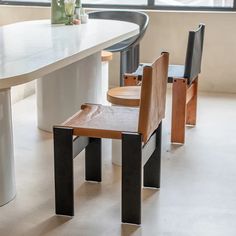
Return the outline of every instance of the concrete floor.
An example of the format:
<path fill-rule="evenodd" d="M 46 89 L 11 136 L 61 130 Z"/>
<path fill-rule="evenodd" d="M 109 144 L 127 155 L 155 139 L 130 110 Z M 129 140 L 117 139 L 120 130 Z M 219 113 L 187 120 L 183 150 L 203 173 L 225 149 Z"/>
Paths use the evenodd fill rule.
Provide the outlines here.
<path fill-rule="evenodd" d="M 171 145 L 169 141 L 170 137 L 170 105 L 168 105 L 167 117 L 164 123 L 161 190 L 153 190 L 147 189 L 143 190 L 143 200 L 142 223 L 141 227 L 120 223 L 120 168 L 111 164 L 111 156 L 106 153 L 103 162 L 103 180 L 102 184 L 88 183 L 84 182 L 84 159 L 83 152 L 75 161 L 75 217 L 71 218 L 54 215 L 54 191 L 52 141 L 51 134 L 38 130 L 36 126 L 35 96 L 30 97 L 14 105 L 13 115 L 14 119 L 14 136 L 17 191 L 17 196 L 12 202 L 0 208 L 0 236 L 39 235 L 113 236 L 119 235 L 152 236 L 160 235 L 169 236 L 187 236 L 191 235 L 204 236 L 236 236 L 236 124 L 236 95 L 214 94 L 201 94 L 199 101 L 199 114 L 198 125 L 194 128 L 188 128 L 186 132 L 186 142 L 185 146 Z M 170 104 L 170 96 L 167 103 Z"/>

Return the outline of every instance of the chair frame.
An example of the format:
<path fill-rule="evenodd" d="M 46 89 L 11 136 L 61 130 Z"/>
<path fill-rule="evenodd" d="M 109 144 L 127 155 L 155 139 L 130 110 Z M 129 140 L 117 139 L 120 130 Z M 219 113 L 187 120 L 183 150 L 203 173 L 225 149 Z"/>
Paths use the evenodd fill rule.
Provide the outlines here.
<path fill-rule="evenodd" d="M 122 143 L 122 206 L 121 208 L 122 222 L 136 224 L 141 224 L 141 213 L 142 175 L 144 187 L 160 188 L 161 152 L 162 119 L 165 117 L 165 111 L 167 71 L 169 56 L 168 52 L 164 54 L 154 62 L 152 66 L 145 66 L 141 94 L 141 98 L 137 131 L 133 132 L 120 132 L 118 136 L 111 135 L 106 137 L 121 139 Z M 68 121 L 59 126 L 54 126 L 53 130 L 54 138 L 54 166 L 55 192 L 56 214 L 74 216 L 74 194 L 73 171 L 73 159 L 85 148 L 85 180 L 90 181 L 102 182 L 102 167 L 101 138 L 105 137 L 103 131 L 110 131 L 102 129 L 98 132 L 99 128 L 94 129 L 94 132 L 86 133 L 82 133 L 83 137 L 79 132 L 80 126 L 74 126 L 70 122 L 77 116 L 72 116 Z M 94 135 L 94 137 L 89 137 L 89 135 Z M 84 127 L 83 131 L 88 129 Z"/>
<path fill-rule="evenodd" d="M 143 181 L 144 187 L 160 188 L 161 162 L 161 149 L 162 121 L 147 143 L 143 147 L 142 140 L 142 135 L 138 133 L 122 133 L 122 205 L 121 209 L 122 215 L 122 223 L 142 224 L 141 223 L 142 170 L 143 172 Z M 73 128 L 61 127 L 55 126 L 53 130 L 54 136 L 54 165 L 55 187 L 55 200 L 56 214 L 61 215 L 74 216 L 74 192 L 73 169 L 73 159 L 85 148 L 85 180 L 88 181 L 102 182 L 102 163 L 101 142 L 101 138 L 81 137 L 73 138 Z"/>
<path fill-rule="evenodd" d="M 171 142 L 174 143 L 185 144 L 185 124 L 195 126 L 197 118 L 197 107 L 198 85 L 198 78 L 201 71 L 201 63 L 204 37 L 205 25 L 201 23 L 196 31 L 189 31 L 188 46 L 186 55 L 184 78 L 173 78 L 172 95 L 172 108 L 171 131 Z M 197 59 L 194 58 L 195 40 L 196 40 L 195 35 L 197 32 L 201 33 L 199 41 L 200 51 Z M 194 59 L 196 64 L 194 64 Z"/>

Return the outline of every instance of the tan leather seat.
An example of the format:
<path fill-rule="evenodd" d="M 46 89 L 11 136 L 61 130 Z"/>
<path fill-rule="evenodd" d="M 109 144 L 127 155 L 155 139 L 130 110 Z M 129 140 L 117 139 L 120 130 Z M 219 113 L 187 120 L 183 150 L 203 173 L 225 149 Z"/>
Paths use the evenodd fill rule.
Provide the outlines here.
<path fill-rule="evenodd" d="M 84 104 L 81 108 L 81 110 L 73 116 L 67 121 L 62 124 L 62 126 L 73 128 L 73 135 L 82 136 L 105 138 L 116 139 L 121 139 L 122 132 L 137 132 L 138 128 L 139 108 L 132 108 L 113 106 L 107 106 L 91 104 Z"/>

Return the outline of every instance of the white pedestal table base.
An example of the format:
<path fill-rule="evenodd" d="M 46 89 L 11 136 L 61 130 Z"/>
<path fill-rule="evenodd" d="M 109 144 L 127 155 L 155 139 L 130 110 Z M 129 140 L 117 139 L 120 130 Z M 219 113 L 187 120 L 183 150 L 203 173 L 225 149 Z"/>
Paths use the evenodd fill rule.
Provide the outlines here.
<path fill-rule="evenodd" d="M 101 85 L 102 87 L 101 67 L 101 53 L 98 52 L 79 61 L 56 71 L 49 74 L 37 80 L 37 101 L 38 123 L 38 127 L 43 130 L 51 132 L 53 125 L 57 125 L 62 123 L 75 113 L 80 110 L 80 106 L 84 103 L 101 103 L 102 99 L 102 92 Z"/>
<path fill-rule="evenodd" d="M 4 205 L 10 201 L 15 197 L 16 193 L 15 181 L 14 158 L 13 145 L 12 122 L 11 99 L 10 93 L 10 89 L 4 89 L 0 91 L 0 206 Z"/>

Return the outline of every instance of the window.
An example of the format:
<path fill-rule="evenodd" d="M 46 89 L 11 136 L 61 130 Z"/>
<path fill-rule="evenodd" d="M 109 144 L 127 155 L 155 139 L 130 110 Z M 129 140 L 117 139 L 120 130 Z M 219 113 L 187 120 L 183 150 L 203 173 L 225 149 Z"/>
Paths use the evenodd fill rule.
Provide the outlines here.
<path fill-rule="evenodd" d="M 164 10 L 162 9 L 171 10 L 215 10 L 232 11 L 236 11 L 236 0 L 82 0 L 84 7 L 101 8 L 118 8 L 149 9 L 157 9 Z M 36 5 L 49 6 L 51 1 L 52 0 L 0 0 L 0 4 L 9 4 L 32 5 Z"/>
<path fill-rule="evenodd" d="M 230 10 L 235 10 L 236 6 L 236 0 L 82 0 L 85 6 L 87 7 L 91 6 L 92 7 L 107 7 L 128 8 L 126 7 L 132 8 L 136 8 L 143 9 L 141 8 L 152 9 L 160 9 L 179 10 L 177 9 L 184 10 Z"/>
<path fill-rule="evenodd" d="M 155 5 L 164 5 L 169 6 L 167 5 L 176 6 L 180 6 L 205 7 L 233 7 L 233 0 L 155 0 Z"/>
<path fill-rule="evenodd" d="M 147 5 L 147 0 L 138 0 L 140 1 L 134 0 L 118 0 L 120 1 L 114 0 L 84 0 L 83 3 L 86 4 L 111 4 L 128 5 Z"/>
<path fill-rule="evenodd" d="M 50 6 L 51 0 L 0 0 L 0 5 L 19 5 L 36 6 Z"/>

